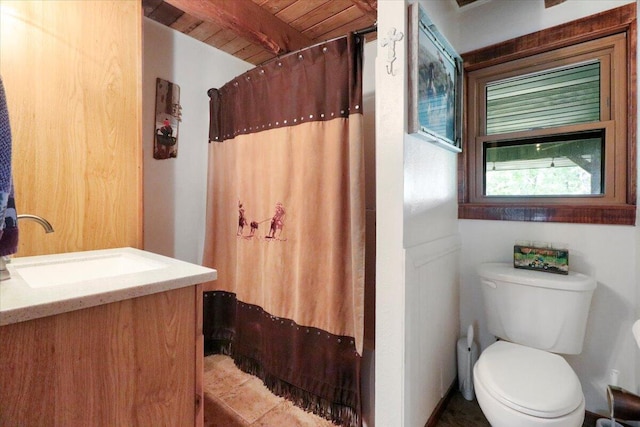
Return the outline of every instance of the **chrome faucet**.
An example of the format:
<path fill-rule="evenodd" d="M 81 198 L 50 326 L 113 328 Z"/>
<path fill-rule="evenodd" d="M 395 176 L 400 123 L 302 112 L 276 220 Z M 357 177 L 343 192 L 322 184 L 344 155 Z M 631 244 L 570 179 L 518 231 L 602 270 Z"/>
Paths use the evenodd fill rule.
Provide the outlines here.
<path fill-rule="evenodd" d="M 17 215 L 17 219 L 31 220 L 36 222 L 40 224 L 44 229 L 46 233 L 50 233 L 54 232 L 52 225 L 45 219 L 39 216 L 30 214 L 21 214 Z M 0 281 L 10 279 L 11 276 L 9 271 L 6 266 L 11 260 L 9 256 L 0 256 Z"/>
<path fill-rule="evenodd" d="M 19 221 L 21 219 L 30 220 L 34 221 L 38 223 L 45 229 L 45 233 L 50 233 L 54 232 L 54 230 L 51 224 L 45 219 L 39 216 L 30 214 L 21 214 L 16 216 Z"/>

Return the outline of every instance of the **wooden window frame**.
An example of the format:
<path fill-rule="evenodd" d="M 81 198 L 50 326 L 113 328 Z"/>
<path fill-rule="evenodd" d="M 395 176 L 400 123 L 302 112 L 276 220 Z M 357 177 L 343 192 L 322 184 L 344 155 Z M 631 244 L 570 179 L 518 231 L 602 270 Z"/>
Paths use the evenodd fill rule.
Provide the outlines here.
<path fill-rule="evenodd" d="M 469 200 L 473 203 L 559 204 L 600 205 L 626 203 L 626 125 L 626 95 L 627 91 L 626 70 L 621 67 L 613 67 L 617 63 L 626 63 L 626 39 L 622 33 L 610 36 L 490 67 L 480 69 L 467 74 L 468 100 L 467 130 L 469 157 L 476 160 L 469 163 Z M 483 190 L 484 166 L 482 145 L 486 142 L 512 140 L 523 140 L 537 137 L 578 132 L 606 128 L 605 182 L 606 186 L 604 194 L 596 196 L 537 197 L 515 196 L 507 197 L 485 196 Z M 583 63 L 592 60 L 598 60 L 601 64 L 601 105 L 600 120 L 595 122 L 487 135 L 486 128 L 486 108 L 485 88 L 489 82 L 531 73 Z M 612 81 L 621 83 L 612 88 Z M 616 144 L 622 140 L 624 144 Z"/>
<path fill-rule="evenodd" d="M 502 198 L 482 196 L 482 183 L 477 180 L 482 177 L 483 171 L 478 176 L 477 167 L 483 168 L 481 143 L 492 137 L 484 137 L 484 127 L 477 129 L 483 108 L 466 108 L 464 114 L 465 149 L 461 155 L 458 169 L 459 193 L 459 219 L 476 219 L 611 224 L 635 225 L 636 213 L 636 121 L 636 49 L 637 35 L 635 2 L 627 5 L 462 55 L 465 73 L 465 94 L 468 105 L 477 105 L 477 89 L 470 88 L 469 75 L 483 75 L 485 70 L 497 70 L 514 61 L 526 62 L 534 56 L 543 57 L 571 52 L 573 46 L 602 39 L 618 34 L 625 35 L 626 51 L 626 79 L 624 88 L 618 87 L 612 89 L 612 96 L 626 100 L 626 111 L 623 118 L 611 117 L 605 112 L 601 117 L 600 127 L 608 126 L 608 135 L 615 133 L 616 158 L 615 163 L 616 176 L 612 178 L 609 164 L 606 171 L 615 182 L 615 191 L 602 197 L 566 198 L 522 198 L 518 197 Z M 609 135 L 605 146 L 610 145 Z M 476 126 L 468 125 L 472 121 Z"/>

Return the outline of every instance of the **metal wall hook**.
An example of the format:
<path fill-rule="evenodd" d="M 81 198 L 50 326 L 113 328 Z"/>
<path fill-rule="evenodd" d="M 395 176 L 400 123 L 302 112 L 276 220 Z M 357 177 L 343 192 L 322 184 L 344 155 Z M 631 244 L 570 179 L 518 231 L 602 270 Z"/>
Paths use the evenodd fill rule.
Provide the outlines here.
<path fill-rule="evenodd" d="M 387 47 L 387 61 L 386 70 L 389 75 L 395 76 L 395 73 L 393 69 L 393 64 L 396 59 L 395 44 L 403 38 L 404 34 L 401 32 L 396 32 L 396 28 L 392 27 L 388 32 L 388 36 L 381 41 L 381 47 Z"/>

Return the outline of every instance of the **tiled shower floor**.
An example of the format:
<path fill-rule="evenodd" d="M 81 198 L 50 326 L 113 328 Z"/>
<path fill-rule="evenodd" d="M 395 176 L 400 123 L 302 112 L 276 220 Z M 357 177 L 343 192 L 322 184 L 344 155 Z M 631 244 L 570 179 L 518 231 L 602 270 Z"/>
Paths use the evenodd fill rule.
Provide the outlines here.
<path fill-rule="evenodd" d="M 271 393 L 258 378 L 240 371 L 229 357 L 220 355 L 205 356 L 204 367 L 204 427 L 211 427 L 335 427 L 333 423 L 305 411 L 295 406 L 290 402 Z"/>

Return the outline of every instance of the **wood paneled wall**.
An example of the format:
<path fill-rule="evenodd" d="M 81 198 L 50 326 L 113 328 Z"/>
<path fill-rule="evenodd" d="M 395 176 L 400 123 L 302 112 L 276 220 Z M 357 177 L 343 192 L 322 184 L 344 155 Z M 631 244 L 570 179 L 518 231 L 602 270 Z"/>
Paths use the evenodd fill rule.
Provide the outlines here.
<path fill-rule="evenodd" d="M 141 4 L 139 0 L 63 1 L 2 1 L 0 5 L 0 70 L 7 94 L 12 127 L 14 179 L 18 214 L 27 213 L 43 216 L 52 223 L 56 233 L 48 234 L 35 222 L 20 221 L 20 242 L 18 256 L 129 246 L 142 247 L 141 55 Z"/>

